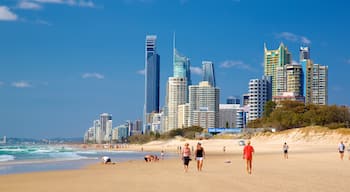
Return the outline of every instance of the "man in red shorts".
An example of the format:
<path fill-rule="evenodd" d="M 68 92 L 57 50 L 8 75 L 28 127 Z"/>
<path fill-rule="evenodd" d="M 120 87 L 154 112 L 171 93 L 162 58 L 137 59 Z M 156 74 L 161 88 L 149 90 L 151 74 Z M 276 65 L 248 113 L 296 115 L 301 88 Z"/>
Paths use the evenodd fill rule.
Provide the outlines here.
<path fill-rule="evenodd" d="M 246 161 L 246 168 L 248 173 L 251 174 L 252 170 L 252 159 L 254 151 L 254 148 L 250 145 L 250 141 L 248 141 L 246 146 L 244 147 L 243 152 L 243 159 L 247 160 Z"/>

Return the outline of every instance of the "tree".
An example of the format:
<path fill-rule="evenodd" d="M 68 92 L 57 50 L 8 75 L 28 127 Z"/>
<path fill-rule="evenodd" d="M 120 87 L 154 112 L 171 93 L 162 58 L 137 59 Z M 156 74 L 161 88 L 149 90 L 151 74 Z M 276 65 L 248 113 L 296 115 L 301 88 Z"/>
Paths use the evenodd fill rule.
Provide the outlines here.
<path fill-rule="evenodd" d="M 264 118 L 268 118 L 272 112 L 273 112 L 276 107 L 276 103 L 272 101 L 268 101 L 265 103 L 263 115 Z"/>

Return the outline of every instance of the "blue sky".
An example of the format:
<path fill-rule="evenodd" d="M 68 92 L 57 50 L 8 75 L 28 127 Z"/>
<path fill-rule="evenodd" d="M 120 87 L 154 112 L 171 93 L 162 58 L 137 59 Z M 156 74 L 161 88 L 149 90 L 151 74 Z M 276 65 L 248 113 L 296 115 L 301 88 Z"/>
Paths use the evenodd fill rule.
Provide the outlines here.
<path fill-rule="evenodd" d="M 166 80 L 172 73 L 172 33 L 176 32 L 177 50 L 191 59 L 193 83 L 197 84 L 200 79 L 201 60 L 213 60 L 215 65 L 217 84 L 221 91 L 221 103 L 229 96 L 246 94 L 249 80 L 263 75 L 263 45 L 266 41 L 268 49 L 276 49 L 281 41 L 289 47 L 294 61 L 298 62 L 298 49 L 301 44 L 309 44 L 311 48 L 311 58 L 317 63 L 329 66 L 329 104 L 349 105 L 350 86 L 346 79 L 350 66 L 349 39 L 350 29 L 350 3 L 345 0 L 325 0 L 316 2 L 312 0 L 127 0 L 0 0 L 0 136 L 41 138 L 82 136 L 85 131 L 102 112 L 112 113 L 114 126 L 121 124 L 128 120 L 142 119 L 142 114 L 144 99 L 144 43 L 146 34 L 154 34 L 158 36 L 157 46 L 161 59 L 161 103 L 164 104 Z"/>

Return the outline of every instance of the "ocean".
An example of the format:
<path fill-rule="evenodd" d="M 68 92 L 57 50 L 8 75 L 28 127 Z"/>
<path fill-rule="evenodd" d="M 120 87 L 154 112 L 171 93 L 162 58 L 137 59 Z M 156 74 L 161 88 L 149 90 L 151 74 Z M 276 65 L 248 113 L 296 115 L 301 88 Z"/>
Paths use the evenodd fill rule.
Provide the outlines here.
<path fill-rule="evenodd" d="M 101 156 L 110 156 L 113 162 L 120 162 L 130 160 L 143 160 L 143 158 L 148 152 L 120 151 L 92 150 L 85 150 L 65 146 L 51 145 L 0 145 L 0 175 L 8 174 L 21 173 L 56 170 L 63 170 L 78 169 L 90 164 L 101 162 Z"/>

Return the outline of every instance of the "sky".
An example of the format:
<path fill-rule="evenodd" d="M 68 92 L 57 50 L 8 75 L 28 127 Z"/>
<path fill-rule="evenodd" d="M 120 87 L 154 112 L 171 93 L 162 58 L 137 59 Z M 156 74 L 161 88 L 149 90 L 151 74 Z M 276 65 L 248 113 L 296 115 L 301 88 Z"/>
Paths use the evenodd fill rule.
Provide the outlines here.
<path fill-rule="evenodd" d="M 166 79 L 172 75 L 172 46 L 173 33 L 176 32 L 176 46 L 180 53 L 191 59 L 192 76 L 193 84 L 198 84 L 201 78 L 201 61 L 210 60 L 214 62 L 217 85 L 220 89 L 221 104 L 230 96 L 240 96 L 248 91 L 249 80 L 259 78 L 263 75 L 263 66 L 264 42 L 268 49 L 276 49 L 282 41 L 291 52 L 294 62 L 298 62 L 300 45 L 307 45 L 311 46 L 311 58 L 314 62 L 329 67 L 329 104 L 349 105 L 350 86 L 346 78 L 350 69 L 350 21 L 349 2 L 345 0 L 324 0 L 320 1 L 306 0 L 117 0 L 0 0 L 0 136 L 34 138 L 81 137 L 99 115 L 105 112 L 113 114 L 113 127 L 130 120 L 142 119 L 144 100 L 144 77 L 145 39 L 146 35 L 157 35 L 157 50 L 160 56 L 161 78 L 161 106 L 164 106 Z"/>

